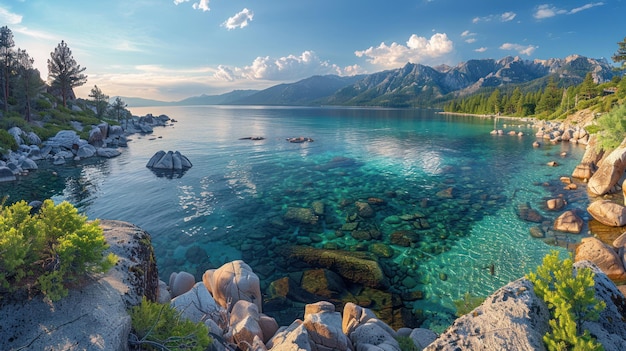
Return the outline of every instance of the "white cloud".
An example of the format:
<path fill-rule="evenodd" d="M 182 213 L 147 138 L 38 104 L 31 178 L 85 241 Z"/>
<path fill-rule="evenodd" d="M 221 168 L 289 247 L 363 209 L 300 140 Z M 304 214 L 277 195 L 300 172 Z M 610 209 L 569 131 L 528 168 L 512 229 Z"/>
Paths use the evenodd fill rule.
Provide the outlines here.
<path fill-rule="evenodd" d="M 481 53 L 487 51 L 487 48 L 485 47 L 481 47 L 476 49 L 473 51 Z"/>
<path fill-rule="evenodd" d="M 469 38 L 464 41 L 469 44 L 476 42 L 476 38 Z"/>
<path fill-rule="evenodd" d="M 412 34 L 405 46 L 394 42 L 388 45 L 383 42 L 377 47 L 371 47 L 365 50 L 355 52 L 356 57 L 368 57 L 367 61 L 373 64 L 389 68 L 399 67 L 404 65 L 408 62 L 417 63 L 432 62 L 433 59 L 439 58 L 453 51 L 453 43 L 448 38 L 445 33 L 436 33 L 430 39 Z"/>
<path fill-rule="evenodd" d="M 246 8 L 245 7 L 242 11 L 227 19 L 222 25 L 223 26 L 230 30 L 238 28 L 243 28 L 247 26 L 249 21 L 253 20 L 254 13 Z"/>
<path fill-rule="evenodd" d="M 537 19 L 541 19 L 553 17 L 559 15 L 569 15 L 573 14 L 599 6 L 603 6 L 605 4 L 602 2 L 595 3 L 589 3 L 579 7 L 570 10 L 558 8 L 554 6 L 547 4 L 538 5 L 533 16 L 533 17 Z"/>
<path fill-rule="evenodd" d="M 2 7 L 0 7 L 0 23 L 4 23 L 8 25 L 13 25 L 21 23 L 22 21 L 23 16 L 13 13 L 6 9 Z"/>
<path fill-rule="evenodd" d="M 473 36 L 477 34 L 475 33 L 473 33 L 468 30 L 466 30 L 460 34 L 462 35 L 460 36 L 464 37 Z"/>
<path fill-rule="evenodd" d="M 506 12 L 501 15 L 500 16 L 500 20 L 503 22 L 507 22 L 512 20 L 516 17 L 516 13 L 512 12 Z"/>
<path fill-rule="evenodd" d="M 210 11 L 209 4 L 209 0 L 201 0 L 198 2 L 194 2 L 192 5 L 193 8 L 198 10 L 202 10 L 203 12 L 208 11 Z M 174 4 L 177 5 L 191 1 L 189 0 L 173 0 Z"/>
<path fill-rule="evenodd" d="M 519 44 L 509 43 L 505 43 L 500 46 L 501 51 L 502 50 L 512 51 L 516 51 L 520 54 L 522 54 L 530 56 L 538 47 L 536 46 L 530 45 L 524 46 Z"/>
<path fill-rule="evenodd" d="M 505 12 L 499 15 L 490 15 L 482 17 L 476 17 L 472 19 L 473 24 L 474 23 L 483 22 L 490 22 L 488 21 L 498 20 L 502 22 L 507 22 L 512 20 L 516 17 L 516 13 L 512 12 L 508 11 L 510 12 Z"/>
<path fill-rule="evenodd" d="M 195 3 L 192 5 L 194 9 L 199 9 L 203 11 L 203 12 L 208 11 L 210 11 L 209 4 L 209 0 L 201 0 L 197 3 Z"/>

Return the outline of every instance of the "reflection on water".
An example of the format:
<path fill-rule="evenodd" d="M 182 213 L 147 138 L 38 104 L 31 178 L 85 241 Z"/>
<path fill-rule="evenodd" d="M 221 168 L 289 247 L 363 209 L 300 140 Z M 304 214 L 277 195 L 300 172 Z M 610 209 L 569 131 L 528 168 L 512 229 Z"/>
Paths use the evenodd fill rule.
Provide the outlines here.
<path fill-rule="evenodd" d="M 454 302 L 468 292 L 482 297 L 535 267 L 552 247 L 528 236 L 530 224 L 520 221 L 514 213 L 518 204 L 528 202 L 543 212 L 542 199 L 563 192 L 558 183 L 545 187 L 541 183 L 570 174 L 584 150 L 571 145 L 547 145 L 539 150 L 531 148 L 533 137 L 490 136 L 493 120 L 435 115 L 432 111 L 407 110 L 228 107 L 222 106 L 137 109 L 135 114 L 164 113 L 180 122 L 154 132 L 162 138 L 143 138 L 138 135 L 119 158 L 60 169 L 57 177 L 43 167 L 29 178 L 40 184 L 23 186 L 27 200 L 41 195 L 71 201 L 90 217 L 123 220 L 137 224 L 152 234 L 161 276 L 167 278 L 172 271 L 186 270 L 197 276 L 232 259 L 242 258 L 258 272 L 264 293 L 273 281 L 304 271 L 303 265 L 279 253 L 287 244 L 362 253 L 374 256 L 392 285 L 387 292 L 403 297 L 403 306 L 428 327 L 447 326 L 454 315 Z M 195 165 L 182 176 L 158 177 L 144 165 L 157 150 L 179 150 Z M 585 206 L 586 197 L 567 193 L 570 208 Z M 284 139 L 295 136 L 311 136 L 315 142 L 289 143 Z M 545 167 L 546 163 L 565 151 L 569 156 L 559 159 L 560 167 Z M 367 202 L 372 211 L 369 215 L 357 209 Z M 304 215 L 295 221 L 285 215 L 288 211 Z M 313 209 L 319 212 L 315 221 L 306 219 Z M 265 140 L 239 140 L 251 136 L 263 136 Z M 543 213 L 549 219 L 554 213 Z"/>

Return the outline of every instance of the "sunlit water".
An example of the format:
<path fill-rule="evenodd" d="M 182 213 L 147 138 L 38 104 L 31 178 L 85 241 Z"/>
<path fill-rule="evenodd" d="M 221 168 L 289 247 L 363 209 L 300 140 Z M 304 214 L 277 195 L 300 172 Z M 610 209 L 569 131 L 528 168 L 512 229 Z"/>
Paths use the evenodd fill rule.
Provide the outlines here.
<path fill-rule="evenodd" d="M 18 183 L 22 198 L 51 197 L 72 202 L 91 218 L 114 219 L 135 223 L 152 235 L 161 277 L 167 281 L 170 272 L 184 270 L 201 277 L 203 272 L 233 259 L 242 259 L 261 272 L 262 288 L 297 268 L 284 265 L 273 249 L 285 243 L 337 248 L 350 251 L 368 251 L 373 242 L 383 242 L 393 249 L 393 257 L 379 259 L 395 294 L 421 290 L 424 298 L 404 304 L 426 318 L 423 325 L 435 327 L 451 322 L 455 311 L 453 302 L 468 292 L 482 297 L 535 268 L 546 253 L 555 248 L 529 236 L 530 223 L 520 220 L 515 213 L 518 205 L 526 202 L 552 220 L 558 215 L 543 210 L 545 199 L 560 193 L 568 198 L 568 208 L 585 208 L 587 198 L 580 192 L 565 192 L 558 177 L 571 175 L 585 148 L 567 143 L 532 148 L 535 131 L 526 125 L 502 127 L 506 120 L 498 120 L 498 128 L 525 132 L 526 136 L 490 135 L 494 119 L 441 115 L 427 110 L 412 110 L 203 106 L 135 108 L 133 114 L 165 114 L 178 121 L 170 126 L 156 129 L 152 135 L 134 136 L 119 158 L 78 163 L 56 169 L 57 177 L 45 163 L 39 171 Z M 364 219 L 360 228 L 376 229 L 380 234 L 379 240 L 357 240 L 340 228 L 354 212 L 354 202 L 371 198 L 384 201 L 373 205 L 376 217 Z M 177 150 L 190 159 L 194 166 L 183 174 L 163 177 L 144 167 L 152 155 L 159 150 Z M 315 201 L 324 202 L 325 212 L 316 225 L 305 225 L 282 220 L 288 208 L 310 208 Z M 390 244 L 390 234 L 399 230 L 410 230 L 420 238 L 410 248 Z M 419 229 L 393 216 L 421 213 L 428 225 Z M 313 137 L 314 142 L 288 143 L 286 137 Z M 578 240 L 576 236 L 559 235 L 561 242 Z M 238 140 L 259 135 L 266 140 Z M 437 194 L 451 188 L 451 198 Z M 547 167 L 547 161 L 558 161 L 559 167 Z"/>

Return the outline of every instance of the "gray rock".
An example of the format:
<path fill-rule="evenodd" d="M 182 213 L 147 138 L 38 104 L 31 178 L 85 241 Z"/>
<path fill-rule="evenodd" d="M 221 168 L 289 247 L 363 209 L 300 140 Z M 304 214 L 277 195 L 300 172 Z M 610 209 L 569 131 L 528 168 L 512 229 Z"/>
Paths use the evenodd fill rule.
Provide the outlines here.
<path fill-rule="evenodd" d="M 543 301 L 535 295 L 532 283 L 526 279 L 522 278 L 506 285 L 487 298 L 481 305 L 468 314 L 461 317 L 431 344 L 424 350 L 456 350 L 460 351 L 467 350 L 545 350 L 542 338 L 549 329 L 548 321 L 551 317 L 547 307 Z"/>
<path fill-rule="evenodd" d="M 76 132 L 72 130 L 62 130 L 57 133 L 54 137 L 48 139 L 44 144 L 54 147 L 60 147 L 68 150 L 72 149 L 74 145 L 78 145 L 80 139 Z"/>
<path fill-rule="evenodd" d="M 18 146 L 24 143 L 22 136 L 25 134 L 19 127 L 15 126 L 8 130 L 8 133 L 13 136 Z"/>
<path fill-rule="evenodd" d="M 97 148 L 96 155 L 101 157 L 110 158 L 119 156 L 121 153 L 119 150 L 111 148 Z"/>
<path fill-rule="evenodd" d="M 166 152 L 162 150 L 160 150 L 151 157 L 146 166 L 146 167 L 151 168 L 166 154 Z"/>
<path fill-rule="evenodd" d="M 437 334 L 429 329 L 423 328 L 417 328 L 412 330 L 409 336 L 413 341 L 414 343 L 420 350 L 426 347 L 436 340 Z"/>
<path fill-rule="evenodd" d="M 25 158 L 22 162 L 21 160 L 20 167 L 24 170 L 34 170 L 38 169 L 38 165 L 37 164 L 34 160 L 27 158 Z"/>
<path fill-rule="evenodd" d="M 308 332 L 309 338 L 312 343 L 313 350 L 345 350 L 352 349 L 352 344 L 346 335 L 342 331 L 342 318 L 340 313 L 334 311 L 334 307 L 331 303 L 325 302 L 319 302 L 316 304 L 327 304 L 332 307 L 332 311 L 327 310 L 323 310 L 319 312 L 306 314 L 303 323 Z"/>
<path fill-rule="evenodd" d="M 76 156 L 77 156 L 81 158 L 87 158 L 92 157 L 96 154 L 97 150 L 96 149 L 93 145 L 87 144 L 79 147 L 77 151 Z"/>
<path fill-rule="evenodd" d="M 267 344 L 267 348 L 273 351 L 311 351 L 312 349 L 307 330 L 300 320 L 296 320 L 288 327 L 279 329 L 278 331 Z"/>
<path fill-rule="evenodd" d="M 401 351 L 400 347 L 396 339 L 377 323 L 372 323 L 370 321 L 358 326 L 349 336 L 355 350 L 359 351 L 364 350 Z"/>
<path fill-rule="evenodd" d="M 40 145 L 42 142 L 41 138 L 34 132 L 30 132 L 28 133 L 27 133 L 24 139 L 30 144 L 33 145 Z"/>
<path fill-rule="evenodd" d="M 104 141 L 105 137 L 105 135 L 99 127 L 94 127 L 90 130 L 89 135 L 88 143 L 96 147 L 104 147 L 105 145 Z"/>
<path fill-rule="evenodd" d="M 173 298 L 183 294 L 189 291 L 193 288 L 196 283 L 195 278 L 192 274 L 187 272 L 182 271 L 180 272 L 174 272 L 170 274 L 169 283 L 171 294 Z"/>
<path fill-rule="evenodd" d="M 201 281 L 192 287 L 192 289 L 181 295 L 173 299 L 169 304 L 180 312 L 182 316 L 194 322 L 198 322 L 202 321 L 207 317 L 213 319 L 218 319 L 219 317 L 220 308 Z"/>
<path fill-rule="evenodd" d="M 16 178 L 12 170 L 6 166 L 2 166 L 1 168 L 0 166 L 0 182 L 12 181 L 16 180 Z"/>

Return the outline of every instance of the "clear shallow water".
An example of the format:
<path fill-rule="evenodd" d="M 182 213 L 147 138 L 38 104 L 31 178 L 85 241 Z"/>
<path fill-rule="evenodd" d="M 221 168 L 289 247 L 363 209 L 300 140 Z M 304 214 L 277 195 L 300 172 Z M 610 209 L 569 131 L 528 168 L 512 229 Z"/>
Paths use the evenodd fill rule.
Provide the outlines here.
<path fill-rule="evenodd" d="M 30 177 L 49 187 L 47 192 L 21 181 L 19 188 L 28 189 L 22 197 L 49 196 L 74 203 L 91 218 L 115 219 L 135 223 L 152 234 L 161 276 L 165 281 L 172 271 L 186 270 L 197 276 L 230 260 L 242 258 L 260 273 L 263 287 L 299 268 L 291 266 L 273 250 L 282 244 L 297 244 L 354 251 L 372 251 L 371 243 L 383 242 L 394 251 L 392 257 L 379 259 L 395 294 L 423 291 L 423 299 L 405 302 L 405 307 L 420 315 L 426 327 L 449 326 L 455 312 L 453 302 L 468 292 L 482 297 L 535 268 L 546 253 L 555 248 L 529 236 L 531 224 L 516 217 L 517 205 L 528 202 L 551 220 L 558 215 L 541 210 L 544 199 L 560 192 L 569 198 L 568 208 L 585 208 L 587 199 L 579 192 L 564 192 L 558 177 L 570 175 L 585 149 L 566 143 L 533 149 L 534 131 L 526 126 L 514 127 L 525 132 L 526 136 L 492 136 L 493 119 L 439 115 L 432 111 L 414 110 L 197 106 L 133 108 L 134 115 L 165 114 L 179 121 L 148 136 L 135 135 L 120 157 L 57 169 L 59 176 L 53 176 L 46 166 Z M 178 150 L 189 158 L 194 166 L 181 177 L 160 177 L 144 166 L 158 150 Z M 373 204 L 376 215 L 360 221 L 358 229 L 375 233 L 376 240 L 358 240 L 341 228 L 355 212 L 353 202 L 375 198 L 383 203 Z M 309 208 L 318 200 L 325 204 L 325 212 L 316 225 L 288 222 L 283 217 L 288 208 Z M 391 233 L 410 230 L 417 238 L 411 248 L 391 244 Z M 419 229 L 410 221 L 397 220 L 398 216 L 418 213 L 427 222 Z M 284 139 L 299 136 L 312 137 L 315 142 L 295 144 Z M 263 136 L 265 141 L 238 140 L 250 136 Z M 558 167 L 545 166 L 552 159 L 559 163 Z M 577 240 L 576 236 L 561 236 L 562 240 Z M 508 121 L 499 120 L 498 128 Z"/>

